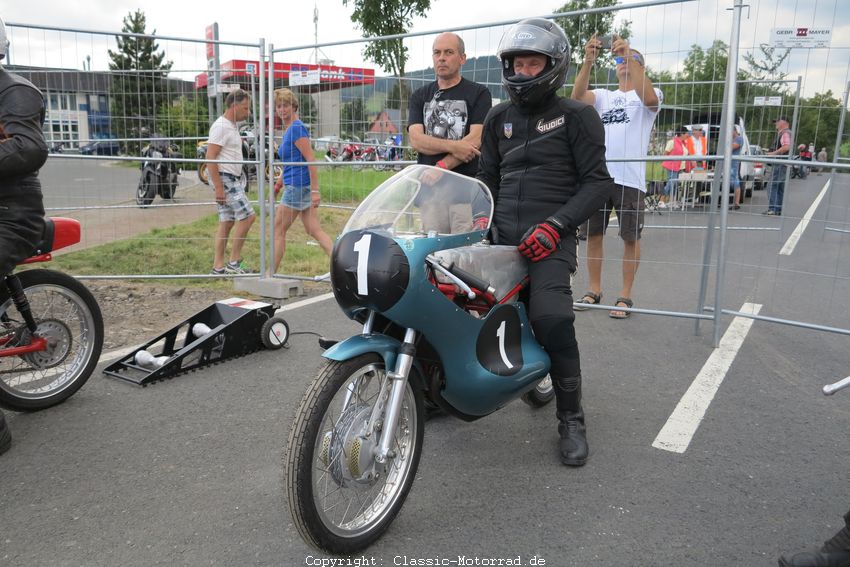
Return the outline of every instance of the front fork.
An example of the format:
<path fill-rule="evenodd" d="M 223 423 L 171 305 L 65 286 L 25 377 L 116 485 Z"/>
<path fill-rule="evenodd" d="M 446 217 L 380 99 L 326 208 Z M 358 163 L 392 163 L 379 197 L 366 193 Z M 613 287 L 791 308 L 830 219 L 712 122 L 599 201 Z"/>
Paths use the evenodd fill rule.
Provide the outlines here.
<path fill-rule="evenodd" d="M 387 377 L 391 383 L 389 397 L 386 406 L 385 417 L 380 440 L 376 452 L 375 459 L 377 463 L 382 464 L 386 462 L 388 458 L 395 456 L 391 448 L 394 442 L 394 437 L 400 414 L 406 385 L 408 380 L 415 356 L 415 348 L 414 344 L 418 334 L 412 329 L 407 329 L 397 359 L 395 371 L 387 372 Z"/>

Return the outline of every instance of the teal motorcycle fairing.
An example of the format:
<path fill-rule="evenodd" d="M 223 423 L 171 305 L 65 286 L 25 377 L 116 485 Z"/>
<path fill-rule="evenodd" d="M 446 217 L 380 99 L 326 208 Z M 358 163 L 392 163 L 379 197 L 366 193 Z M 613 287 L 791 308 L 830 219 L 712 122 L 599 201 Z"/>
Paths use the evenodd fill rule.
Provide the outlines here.
<path fill-rule="evenodd" d="M 533 337 L 524 305 L 517 303 L 496 306 L 482 318 L 475 317 L 449 300 L 428 278 L 425 257 L 434 252 L 468 245 L 481 239 L 484 232 L 416 238 L 393 237 L 384 231 L 367 229 L 347 233 L 339 239 L 334 248 L 332 278 L 335 296 L 349 317 L 364 307 L 375 310 L 402 327 L 419 330 L 439 354 L 445 378 L 445 386 L 441 393 L 444 400 L 458 411 L 469 416 L 483 416 L 493 412 L 532 388 L 549 372 L 549 357 Z M 353 356 L 369 351 L 380 352 L 389 367 L 393 369 L 394 357 L 389 353 L 398 341 L 389 337 L 374 341 L 376 348 L 368 349 L 369 342 L 358 336 L 338 344 L 326 356 L 340 361 L 344 352 Z M 358 273 L 362 254 L 368 254 L 367 269 Z M 370 279 L 376 279 L 381 284 L 371 285 Z M 356 289 L 367 292 L 361 296 Z M 361 245 L 367 241 L 368 250 Z"/>

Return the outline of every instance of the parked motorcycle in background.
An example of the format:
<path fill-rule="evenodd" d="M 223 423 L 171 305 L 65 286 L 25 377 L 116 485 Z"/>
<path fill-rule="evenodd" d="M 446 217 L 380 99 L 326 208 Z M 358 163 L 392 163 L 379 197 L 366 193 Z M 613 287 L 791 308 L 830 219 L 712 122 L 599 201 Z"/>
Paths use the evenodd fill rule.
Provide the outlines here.
<path fill-rule="evenodd" d="M 361 147 L 359 153 L 355 156 L 353 169 L 358 170 L 362 169 L 365 162 L 375 162 L 379 160 L 378 154 L 375 145 L 366 145 Z"/>
<path fill-rule="evenodd" d="M 328 147 L 328 151 L 325 157 L 326 160 L 332 162 L 346 162 L 359 160 L 362 151 L 360 146 L 355 141 L 346 141 L 340 150 L 337 145 L 332 145 Z"/>
<path fill-rule="evenodd" d="M 179 168 L 177 162 L 163 161 L 158 161 L 162 158 L 181 158 L 182 156 L 177 146 L 171 143 L 159 134 L 154 134 L 151 143 L 142 149 L 143 160 L 140 167 L 141 171 L 136 197 L 137 204 L 142 207 L 149 206 L 158 194 L 164 199 L 173 199 L 178 185 Z"/>
<path fill-rule="evenodd" d="M 400 135 L 389 137 L 385 140 L 384 144 L 377 147 L 377 153 L 378 161 L 398 161 L 402 159 L 403 150 L 399 147 L 401 144 Z M 373 167 L 380 172 L 391 167 L 396 171 L 401 169 L 401 165 L 395 165 L 391 166 L 384 164 L 375 164 Z"/>
<path fill-rule="evenodd" d="M 257 157 L 257 137 L 256 132 L 252 129 L 243 129 L 239 131 L 242 139 L 242 155 L 244 160 L 249 161 L 256 161 Z M 245 163 L 242 168 L 245 182 L 257 178 L 256 171 L 256 164 L 252 163 Z M 198 169 L 198 179 L 205 184 L 209 185 L 208 163 L 200 163 Z M 200 140 L 197 145 L 196 155 L 197 159 L 206 159 L 208 140 Z M 267 178 L 270 165 L 267 146 L 263 143 L 263 150 L 265 157 L 265 172 Z M 282 166 L 278 164 L 274 164 L 274 177 L 275 179 L 281 175 L 282 171 Z M 276 159 L 278 145 L 275 142 L 275 152 L 274 156 Z"/>
<path fill-rule="evenodd" d="M 810 167 L 801 165 L 793 165 L 791 171 L 790 178 L 796 178 L 805 179 L 808 175 L 810 171 Z M 812 155 L 804 144 L 800 144 L 798 147 L 798 152 L 796 156 L 792 156 L 792 159 L 807 161 L 812 161 Z"/>

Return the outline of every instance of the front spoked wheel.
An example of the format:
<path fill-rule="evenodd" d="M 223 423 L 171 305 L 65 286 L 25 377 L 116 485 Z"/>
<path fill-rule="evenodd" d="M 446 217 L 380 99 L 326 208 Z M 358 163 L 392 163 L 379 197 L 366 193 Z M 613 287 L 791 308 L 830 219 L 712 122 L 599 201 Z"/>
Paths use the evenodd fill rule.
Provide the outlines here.
<path fill-rule="evenodd" d="M 2 356 L 5 347 L 29 344 L 30 336 L 22 315 L 18 312 L 4 285 L 0 292 L 0 337 L 7 339 L 0 351 L 0 406 L 17 411 L 30 411 L 43 409 L 62 402 L 76 392 L 88 379 L 94 370 L 101 353 L 104 335 L 101 311 L 94 297 L 84 285 L 68 275 L 50 270 L 33 269 L 21 272 L 17 275 L 21 283 L 37 325 L 36 334 L 47 341 L 47 349 L 16 356 Z"/>
<path fill-rule="evenodd" d="M 350 554 L 366 548 L 383 534 L 400 510 L 413 483 L 421 454 L 424 429 L 423 393 L 417 380 L 407 380 L 390 456 L 383 464 L 374 459 L 380 441 L 391 384 L 381 357 L 371 352 L 343 362 L 331 361 L 320 373 L 303 398 L 290 435 L 285 460 L 285 485 L 294 524 L 306 542 L 329 553 Z"/>

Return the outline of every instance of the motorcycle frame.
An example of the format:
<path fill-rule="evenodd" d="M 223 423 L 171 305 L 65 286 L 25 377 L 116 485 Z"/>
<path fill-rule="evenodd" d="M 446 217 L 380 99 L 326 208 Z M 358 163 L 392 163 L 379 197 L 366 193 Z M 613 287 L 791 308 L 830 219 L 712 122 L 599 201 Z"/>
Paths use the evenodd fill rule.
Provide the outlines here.
<path fill-rule="evenodd" d="M 429 279 L 428 256 L 434 252 L 473 244 L 483 239 L 484 230 L 470 233 L 413 239 L 397 238 L 392 239 L 404 251 L 410 269 L 407 288 L 399 300 L 387 310 L 378 313 L 405 330 L 405 340 L 375 332 L 368 320 L 374 321 L 374 312 L 369 314 L 363 333 L 341 341 L 326 351 L 323 355 L 330 360 L 343 361 L 372 351 L 382 357 L 388 371 L 396 382 L 408 379 L 411 367 L 418 364 L 413 344 L 406 339 L 419 336 L 429 343 L 440 358 L 444 381 L 441 391 L 429 393 L 437 403 L 458 417 L 471 421 L 492 413 L 533 388 L 549 371 L 550 359 L 533 336 L 524 305 L 519 303 L 497 305 L 481 318 L 474 317 L 447 298 Z M 521 349 L 522 364 L 519 370 L 509 375 L 498 375 L 483 367 L 469 352 L 476 352 L 476 339 L 489 319 L 499 310 L 513 310 L 520 323 L 520 335 L 517 347 Z M 356 320 L 364 318 L 363 307 L 343 308 L 349 317 Z M 391 397 L 390 410 L 402 401 Z M 403 391 L 395 382 L 393 390 Z"/>
<path fill-rule="evenodd" d="M 19 265 L 51 261 L 52 257 L 51 252 L 80 242 L 80 222 L 74 219 L 56 217 L 45 219 L 46 225 L 42 241 L 37 244 L 34 255 L 21 261 Z M 26 325 L 30 333 L 34 334 L 37 329 L 37 325 L 32 315 L 28 300 L 23 292 L 20 281 L 15 274 L 11 273 L 3 276 L 3 284 L 7 289 L 20 314 L 24 317 Z M 47 349 L 47 342 L 44 338 L 33 336 L 32 340 L 26 345 L 6 348 L 9 338 L 0 339 L 0 357 L 18 356 Z"/>

